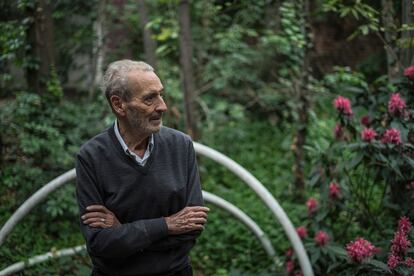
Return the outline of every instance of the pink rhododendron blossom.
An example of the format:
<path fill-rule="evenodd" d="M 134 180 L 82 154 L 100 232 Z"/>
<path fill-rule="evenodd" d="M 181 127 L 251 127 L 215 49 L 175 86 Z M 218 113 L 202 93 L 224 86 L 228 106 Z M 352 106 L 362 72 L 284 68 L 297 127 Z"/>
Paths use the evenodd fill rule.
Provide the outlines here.
<path fill-rule="evenodd" d="M 410 242 L 407 238 L 407 234 L 401 231 L 397 231 L 394 236 L 394 238 L 392 241 L 391 252 L 396 255 L 402 255 L 406 254 L 409 247 L 411 243 Z"/>
<path fill-rule="evenodd" d="M 376 248 L 368 241 L 362 238 L 357 238 L 356 240 L 347 244 L 346 249 L 348 256 L 353 262 L 360 263 L 365 259 L 370 257 L 374 254 L 376 253 Z"/>
<path fill-rule="evenodd" d="M 337 184 L 333 182 L 332 181 L 329 185 L 329 194 L 330 198 L 339 198 L 340 194 L 340 186 Z"/>
<path fill-rule="evenodd" d="M 286 262 L 286 270 L 289 275 L 290 275 L 294 272 L 295 266 L 294 261 L 292 260 L 290 260 Z"/>
<path fill-rule="evenodd" d="M 407 67 L 404 71 L 404 76 L 410 79 L 414 79 L 414 66 L 409 66 L 411 67 Z"/>
<path fill-rule="evenodd" d="M 360 121 L 362 125 L 367 126 L 367 128 L 370 124 L 370 118 L 367 114 L 366 116 L 361 117 Z"/>
<path fill-rule="evenodd" d="M 408 235 L 412 227 L 411 223 L 407 217 L 404 216 L 400 218 L 397 231 L 395 232 L 393 240 L 391 242 L 391 250 L 390 254 L 388 258 L 388 266 L 393 270 L 399 263 L 403 262 L 402 259 L 407 253 L 408 249 L 411 244 L 408 239 Z M 409 259 L 409 263 L 413 262 Z"/>
<path fill-rule="evenodd" d="M 410 181 L 412 182 L 409 182 L 406 186 L 407 189 L 413 190 L 414 188 L 414 181 Z"/>
<path fill-rule="evenodd" d="M 398 225 L 398 230 L 405 234 L 408 234 L 410 231 L 412 227 L 412 226 L 409 220 L 406 216 L 404 216 L 400 218 Z"/>
<path fill-rule="evenodd" d="M 390 269 L 393 269 L 397 267 L 401 260 L 399 256 L 394 255 L 390 254 L 392 255 L 389 255 L 388 259 L 387 264 Z"/>
<path fill-rule="evenodd" d="M 313 214 L 316 210 L 318 206 L 318 201 L 314 198 L 309 198 L 306 203 L 308 209 L 308 213 L 311 214 Z"/>
<path fill-rule="evenodd" d="M 367 142 L 372 142 L 370 141 L 374 140 L 377 135 L 376 131 L 374 129 L 370 128 L 366 128 L 361 132 L 361 136 L 362 140 L 363 140 Z"/>
<path fill-rule="evenodd" d="M 334 101 L 334 106 L 339 112 L 349 116 L 353 114 L 353 112 L 351 108 L 350 100 L 344 97 L 340 96 L 338 96 Z"/>
<path fill-rule="evenodd" d="M 296 273 L 296 276 L 303 276 L 302 272 L 300 271 Z"/>
<path fill-rule="evenodd" d="M 400 93 L 395 93 L 393 94 L 392 94 L 388 103 L 388 110 L 390 114 L 395 115 L 402 114 L 403 110 L 406 106 L 406 104 L 404 100 L 400 97 Z"/>
<path fill-rule="evenodd" d="M 314 239 L 317 245 L 321 246 L 325 246 L 329 241 L 329 236 L 326 232 L 322 231 L 318 231 L 315 235 Z"/>
<path fill-rule="evenodd" d="M 387 129 L 383 135 L 381 141 L 383 144 L 392 143 L 397 145 L 401 144 L 401 142 L 400 131 L 396 129 L 392 128 L 391 129 Z"/>
<path fill-rule="evenodd" d="M 344 127 L 339 123 L 335 126 L 334 131 L 334 135 L 335 139 L 339 139 L 338 140 L 342 138 L 344 133 Z"/>
<path fill-rule="evenodd" d="M 306 228 L 303 226 L 301 226 L 296 229 L 298 236 L 302 239 L 308 236 L 308 232 Z"/>
<path fill-rule="evenodd" d="M 414 259 L 410 257 L 408 257 L 405 261 L 405 265 L 408 267 L 414 267 Z"/>
<path fill-rule="evenodd" d="M 285 255 L 288 259 L 289 258 L 293 256 L 293 252 L 294 253 L 292 248 L 290 248 L 286 251 Z"/>

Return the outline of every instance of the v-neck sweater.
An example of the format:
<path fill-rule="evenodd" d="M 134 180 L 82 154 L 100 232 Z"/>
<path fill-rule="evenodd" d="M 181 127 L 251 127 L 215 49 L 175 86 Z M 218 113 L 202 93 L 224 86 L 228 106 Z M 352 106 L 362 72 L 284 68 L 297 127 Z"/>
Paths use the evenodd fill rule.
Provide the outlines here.
<path fill-rule="evenodd" d="M 85 225 L 81 221 L 81 230 L 85 238 L 88 250 L 94 266 L 94 271 L 104 275 L 164 275 L 181 269 L 188 265 L 188 253 L 195 243 L 195 239 L 200 233 L 195 231 L 187 234 L 172 236 L 168 234 L 168 230 L 164 217 L 174 214 L 187 206 L 198 206 L 203 205 L 201 190 L 194 149 L 190 137 L 178 131 L 163 126 L 160 131 L 154 134 L 154 149 L 144 166 L 138 166 L 130 156 L 126 155 L 117 139 L 112 125 L 102 133 L 96 136 L 84 144 L 77 155 L 76 166 L 77 179 L 76 188 L 76 193 L 81 216 L 85 213 L 87 206 L 95 204 L 103 205 L 115 214 L 121 224 L 117 227 L 103 228 L 95 228 Z"/>

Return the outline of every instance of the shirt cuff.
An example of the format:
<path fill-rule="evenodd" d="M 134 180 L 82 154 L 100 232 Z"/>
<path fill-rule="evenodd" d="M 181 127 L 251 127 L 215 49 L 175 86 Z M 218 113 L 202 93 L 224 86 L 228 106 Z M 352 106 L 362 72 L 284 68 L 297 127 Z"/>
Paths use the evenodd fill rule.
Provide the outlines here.
<path fill-rule="evenodd" d="M 148 234 L 148 239 L 152 242 L 156 241 L 164 237 L 168 236 L 168 228 L 164 218 L 162 216 L 161 218 L 149 219 L 145 221 L 145 225 L 147 236 Z"/>

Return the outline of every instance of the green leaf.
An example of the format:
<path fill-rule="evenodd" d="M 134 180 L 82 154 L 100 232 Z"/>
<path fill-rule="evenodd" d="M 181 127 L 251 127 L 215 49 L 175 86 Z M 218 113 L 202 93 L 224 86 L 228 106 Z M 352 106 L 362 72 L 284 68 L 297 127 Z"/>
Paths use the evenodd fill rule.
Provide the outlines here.
<path fill-rule="evenodd" d="M 347 259 L 347 254 L 346 250 L 341 247 L 332 245 L 328 245 L 327 247 L 329 251 L 333 252 L 336 255 L 340 258 Z"/>
<path fill-rule="evenodd" d="M 362 160 L 364 155 L 362 153 L 358 153 L 346 166 L 347 170 L 351 170 L 355 168 L 359 165 Z"/>
<path fill-rule="evenodd" d="M 372 259 L 369 259 L 364 262 L 364 263 L 368 264 L 380 269 L 380 270 L 385 271 L 389 273 L 391 273 L 391 272 L 386 264 L 380 261 Z"/>
<path fill-rule="evenodd" d="M 313 252 L 315 253 L 311 255 L 311 263 L 314 264 L 317 262 L 321 255 L 321 251 L 318 249 Z"/>

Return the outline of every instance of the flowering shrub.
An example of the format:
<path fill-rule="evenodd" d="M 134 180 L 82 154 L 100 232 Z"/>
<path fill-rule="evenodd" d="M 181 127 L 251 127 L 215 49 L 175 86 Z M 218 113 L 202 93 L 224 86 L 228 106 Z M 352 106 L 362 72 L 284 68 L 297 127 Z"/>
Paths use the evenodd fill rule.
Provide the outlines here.
<path fill-rule="evenodd" d="M 308 200 L 306 204 L 308 209 L 308 214 L 311 215 L 315 212 L 318 207 L 318 202 L 315 198 L 312 198 L 308 199 Z"/>
<path fill-rule="evenodd" d="M 328 244 L 329 240 L 329 236 L 326 232 L 322 231 L 318 231 L 315 235 L 314 239 L 316 244 L 320 246 L 324 246 Z"/>
<path fill-rule="evenodd" d="M 333 110 L 337 115 L 332 137 L 317 137 L 315 144 L 307 147 L 313 161 L 308 185 L 312 188 L 312 196 L 305 202 L 309 214 L 303 216 L 305 222 L 298 234 L 303 240 L 316 275 L 414 275 L 414 251 L 412 247 L 411 224 L 414 220 L 414 210 L 412 203 L 414 196 L 414 65 L 405 70 L 405 78 L 392 84 L 381 78 L 368 85 L 363 76 L 345 69 L 326 77 L 327 87 L 334 91 L 344 91 L 343 95 L 334 95 Z M 400 216 L 397 232 L 392 234 L 395 223 Z M 294 254 L 288 260 L 295 260 Z"/>
<path fill-rule="evenodd" d="M 372 256 L 378 250 L 371 243 L 363 238 L 359 237 L 354 241 L 349 243 L 346 247 L 347 254 L 351 261 L 356 263 L 360 263 L 364 260 Z"/>
<path fill-rule="evenodd" d="M 302 226 L 300 228 L 299 226 L 296 230 L 298 235 L 301 239 L 303 239 L 308 236 L 308 232 L 306 228 L 307 227 Z"/>

